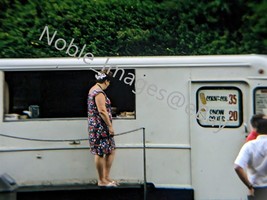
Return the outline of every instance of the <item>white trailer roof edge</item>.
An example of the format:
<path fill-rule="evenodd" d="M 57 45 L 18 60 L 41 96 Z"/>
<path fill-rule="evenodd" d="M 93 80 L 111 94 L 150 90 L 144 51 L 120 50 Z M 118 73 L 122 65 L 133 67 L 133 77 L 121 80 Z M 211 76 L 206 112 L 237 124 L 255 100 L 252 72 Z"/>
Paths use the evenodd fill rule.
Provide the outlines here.
<path fill-rule="evenodd" d="M 114 67 L 114 66 L 130 68 L 155 67 L 204 67 L 213 66 L 217 67 L 224 66 L 245 66 L 249 67 L 253 63 L 259 63 L 263 60 L 266 60 L 267 56 L 263 55 L 250 54 L 248 55 L 211 55 L 207 56 L 203 55 L 193 56 L 157 56 L 115 57 L 105 57 L 83 58 L 66 57 L 60 58 L 8 58 L 0 59 L 0 70 L 25 70 L 44 69 L 51 70 L 66 69 L 73 68 L 74 66 L 78 69 L 82 69 L 99 68 L 104 66 L 108 67 L 110 66 Z"/>

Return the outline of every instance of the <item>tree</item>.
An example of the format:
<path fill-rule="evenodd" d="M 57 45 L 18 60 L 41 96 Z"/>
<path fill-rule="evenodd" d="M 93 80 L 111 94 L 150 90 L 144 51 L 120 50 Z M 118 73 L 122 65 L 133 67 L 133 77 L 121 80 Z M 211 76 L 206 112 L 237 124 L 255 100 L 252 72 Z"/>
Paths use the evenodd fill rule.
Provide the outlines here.
<path fill-rule="evenodd" d="M 163 0 L 159 1 L 147 0 L 95 0 L 91 1 L 83 0 L 63 0 L 42 0 L 38 1 L 32 0 L 1 0 L 0 5 L 1 9 L 0 18 L 0 57 L 4 58 L 13 57 L 65 57 L 70 55 L 66 52 L 71 40 L 80 50 L 85 46 L 84 53 L 89 52 L 96 56 L 133 56 L 156 55 L 177 55 L 222 54 L 267 53 L 266 44 L 266 19 L 265 14 L 267 10 L 266 1 L 238 0 L 229 1 L 217 0 L 212 1 L 182 0 Z M 46 38 L 38 39 L 47 25 L 51 38 L 56 30 L 57 32 L 55 38 L 50 46 Z M 66 40 L 66 47 L 62 50 L 57 50 L 64 46 Z M 74 54 L 72 47 L 69 54 Z"/>

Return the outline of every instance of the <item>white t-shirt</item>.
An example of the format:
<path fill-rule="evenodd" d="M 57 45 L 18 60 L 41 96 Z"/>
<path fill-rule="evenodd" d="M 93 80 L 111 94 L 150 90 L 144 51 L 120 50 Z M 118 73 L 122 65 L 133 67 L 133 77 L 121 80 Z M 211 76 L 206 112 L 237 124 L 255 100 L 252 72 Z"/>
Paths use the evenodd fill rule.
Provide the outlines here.
<path fill-rule="evenodd" d="M 259 135 L 256 140 L 253 140 L 248 142 L 244 144 L 239 153 L 234 163 L 244 169 L 247 169 L 248 178 L 254 187 L 267 187 L 267 135 Z"/>

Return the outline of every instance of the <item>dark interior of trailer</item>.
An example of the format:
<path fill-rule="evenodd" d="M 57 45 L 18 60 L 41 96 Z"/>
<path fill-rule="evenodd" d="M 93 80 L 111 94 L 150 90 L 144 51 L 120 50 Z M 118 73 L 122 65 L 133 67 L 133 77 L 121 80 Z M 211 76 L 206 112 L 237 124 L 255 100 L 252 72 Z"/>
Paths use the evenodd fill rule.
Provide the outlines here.
<path fill-rule="evenodd" d="M 95 72 L 91 70 L 63 70 L 61 71 L 11 71 L 5 72 L 5 78 L 6 86 L 5 90 L 9 91 L 4 93 L 8 96 L 8 102 L 5 114 L 12 113 L 17 114 L 21 116 L 26 114 L 29 109 L 29 107 L 36 106 L 38 107 L 38 118 L 76 118 L 87 117 L 87 97 L 88 91 L 95 83 Z M 131 91 L 134 91 L 134 84 L 127 84 L 123 81 L 122 74 L 118 75 L 119 76 L 114 77 L 109 88 L 105 91 L 112 103 L 112 107 L 116 108 L 115 110 L 114 117 L 120 113 L 125 112 L 135 112 L 135 94 Z M 124 75 L 125 77 L 128 73 L 135 74 L 135 70 L 131 69 L 126 69 Z"/>

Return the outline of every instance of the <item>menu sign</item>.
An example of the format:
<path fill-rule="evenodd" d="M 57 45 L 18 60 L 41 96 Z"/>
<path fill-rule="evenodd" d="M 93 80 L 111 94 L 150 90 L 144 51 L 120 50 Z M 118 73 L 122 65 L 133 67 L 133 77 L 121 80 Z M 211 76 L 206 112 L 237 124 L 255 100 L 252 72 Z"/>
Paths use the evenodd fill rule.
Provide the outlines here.
<path fill-rule="evenodd" d="M 241 122 L 241 115 L 240 111 L 241 105 L 240 105 L 242 101 L 239 89 L 231 88 L 205 88 L 198 90 L 198 108 L 197 119 L 200 125 L 204 126 L 219 127 L 225 126 L 236 127 L 240 126 Z"/>
<path fill-rule="evenodd" d="M 267 115 L 267 88 L 260 88 L 255 90 L 255 94 L 254 99 L 255 97 L 255 113 L 262 113 L 266 115 Z"/>

